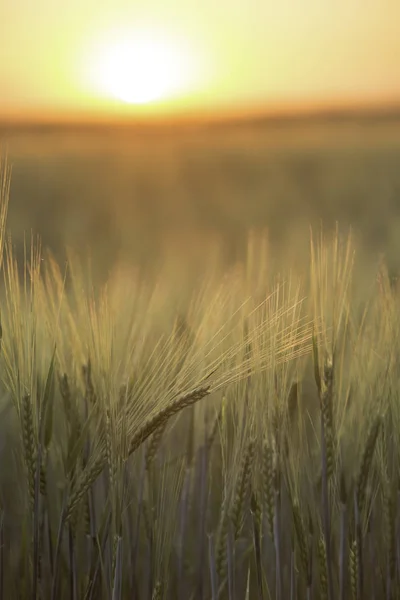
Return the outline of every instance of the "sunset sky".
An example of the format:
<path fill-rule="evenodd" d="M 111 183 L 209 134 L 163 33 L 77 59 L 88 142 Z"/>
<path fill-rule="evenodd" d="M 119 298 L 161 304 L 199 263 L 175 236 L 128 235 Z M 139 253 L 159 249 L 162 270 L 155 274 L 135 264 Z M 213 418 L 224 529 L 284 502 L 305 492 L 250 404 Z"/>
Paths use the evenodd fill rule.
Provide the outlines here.
<path fill-rule="evenodd" d="M 343 104 L 400 103 L 400 0 L 233 0 L 148 0 L 139 3 L 134 0 L 2 0 L 0 4 L 0 117 L 82 116 L 154 114 L 199 111 L 228 112 Z"/>

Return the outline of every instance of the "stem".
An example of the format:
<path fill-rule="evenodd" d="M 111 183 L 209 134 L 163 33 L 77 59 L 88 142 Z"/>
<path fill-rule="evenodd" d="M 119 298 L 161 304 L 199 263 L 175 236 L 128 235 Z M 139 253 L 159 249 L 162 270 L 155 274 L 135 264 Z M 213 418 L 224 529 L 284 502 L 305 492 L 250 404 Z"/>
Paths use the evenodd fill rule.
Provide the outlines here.
<path fill-rule="evenodd" d="M 296 596 L 296 586 L 295 565 L 295 551 L 293 547 L 291 553 L 290 575 L 290 598 L 291 600 L 295 600 Z"/>
<path fill-rule="evenodd" d="M 215 562 L 214 548 L 213 541 L 213 537 L 211 533 L 208 537 L 209 537 L 209 554 L 210 574 L 211 582 L 212 600 L 217 600 L 218 595 L 217 588 L 217 576 Z"/>
<path fill-rule="evenodd" d="M 5 512 L 1 511 L 0 524 L 0 600 L 4 600 L 4 542 L 4 513 Z"/>
<path fill-rule="evenodd" d="M 323 524 L 325 540 L 327 569 L 328 597 L 329 600 L 334 600 L 333 587 L 332 564 L 331 539 L 330 530 L 329 489 L 327 466 L 327 451 L 326 436 L 323 412 L 321 409 L 321 441 L 322 463 L 322 500 Z"/>
<path fill-rule="evenodd" d="M 33 566 L 32 599 L 36 600 L 37 596 L 39 576 L 40 542 L 40 480 L 41 458 L 41 445 L 39 442 L 37 450 L 36 470 L 35 477 L 34 499 L 33 516 Z"/>
<path fill-rule="evenodd" d="M 198 595 L 202 600 L 204 593 L 204 577 L 205 547 L 204 541 L 206 534 L 206 523 L 207 501 L 207 464 L 208 455 L 206 441 L 204 445 L 200 450 L 200 459 L 201 463 L 200 468 L 200 497 L 199 536 L 199 560 L 198 583 Z"/>
<path fill-rule="evenodd" d="M 182 585 L 184 573 L 184 552 L 185 532 L 188 509 L 188 505 L 190 482 L 190 469 L 186 470 L 180 504 L 181 512 L 178 551 L 178 576 L 179 594 L 179 598 L 183 598 L 182 591 Z"/>
<path fill-rule="evenodd" d="M 256 564 L 257 581 L 258 589 L 258 594 L 259 600 L 263 600 L 264 596 L 263 589 L 262 570 L 261 561 L 261 550 L 260 533 L 256 515 L 253 513 L 253 531 L 255 552 Z"/>
<path fill-rule="evenodd" d="M 97 580 L 101 565 L 102 556 L 104 553 L 105 548 L 108 537 L 111 524 L 111 511 L 109 511 L 107 517 L 104 529 L 103 538 L 100 546 L 98 549 L 98 555 L 97 562 L 96 566 L 94 570 L 93 576 L 90 581 L 87 591 L 85 595 L 85 600 L 91 600 L 94 596 L 94 592 Z"/>
<path fill-rule="evenodd" d="M 75 554 L 73 533 L 71 523 L 68 528 L 69 557 L 70 577 L 70 596 L 71 600 L 77 600 L 77 586 L 76 567 Z"/>
<path fill-rule="evenodd" d="M 279 482 L 276 482 L 275 493 L 275 505 L 274 528 L 275 553 L 276 563 L 276 600 L 282 600 L 283 588 L 283 576 L 282 572 L 281 549 L 281 502 Z M 281 478 L 276 477 L 277 480 Z"/>
<path fill-rule="evenodd" d="M 232 524 L 230 525 L 227 537 L 227 549 L 228 571 L 228 592 L 229 600 L 236 600 L 235 570 L 235 545 L 234 534 Z"/>
<path fill-rule="evenodd" d="M 357 497 L 357 493 L 355 490 L 354 495 L 354 501 L 355 519 L 356 531 L 358 568 L 357 579 L 357 596 L 358 600 L 362 600 L 364 598 L 363 579 L 363 567 L 362 538 L 361 521 L 360 514 Z"/>
<path fill-rule="evenodd" d="M 346 532 L 347 512 L 347 508 L 345 504 L 341 504 L 340 509 L 340 541 L 339 564 L 339 600 L 345 600 L 345 584 L 346 562 Z"/>
<path fill-rule="evenodd" d="M 112 596 L 112 600 L 121 600 L 122 596 L 122 537 L 118 535 L 116 554 L 116 560 L 114 578 L 114 582 Z"/>
<path fill-rule="evenodd" d="M 60 516 L 59 525 L 55 550 L 54 565 L 54 570 L 52 584 L 51 596 L 51 600 L 57 600 L 57 593 L 58 573 L 59 561 L 61 549 L 61 545 L 63 533 L 65 522 L 65 499 L 64 499 L 62 511 Z"/>

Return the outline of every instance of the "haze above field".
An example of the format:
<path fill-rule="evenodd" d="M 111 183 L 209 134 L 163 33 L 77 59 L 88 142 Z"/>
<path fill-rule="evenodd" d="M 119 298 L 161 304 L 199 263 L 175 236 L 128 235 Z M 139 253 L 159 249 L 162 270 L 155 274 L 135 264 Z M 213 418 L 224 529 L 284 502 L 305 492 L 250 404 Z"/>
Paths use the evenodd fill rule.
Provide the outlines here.
<path fill-rule="evenodd" d="M 125 0 L 103 3 L 73 0 L 66 4 L 58 0 L 5 0 L 0 6 L 0 21 L 2 25 L 2 59 L 0 63 L 0 120 L 91 120 L 159 117 L 250 115 L 255 113 L 308 111 L 316 109 L 375 107 L 400 104 L 400 78 L 397 73 L 400 51 L 400 4 L 392 0 L 378 0 L 326 3 L 315 0 L 283 0 L 274 3 L 269 0 L 218 0 L 203 0 L 202 4 L 180 0 L 155 0 L 141 4 Z"/>

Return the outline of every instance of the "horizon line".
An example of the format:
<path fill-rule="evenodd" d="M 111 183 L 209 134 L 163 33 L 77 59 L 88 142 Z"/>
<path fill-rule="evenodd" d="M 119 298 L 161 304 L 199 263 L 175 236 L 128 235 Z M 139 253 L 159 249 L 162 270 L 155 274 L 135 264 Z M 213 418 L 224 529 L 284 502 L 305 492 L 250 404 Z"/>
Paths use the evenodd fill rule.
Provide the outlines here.
<path fill-rule="evenodd" d="M 71 128 L 126 127 L 132 127 L 189 126 L 249 124 L 258 122 L 273 123 L 338 120 L 355 119 L 400 119 L 400 100 L 396 102 L 364 103 L 353 103 L 309 106 L 296 106 L 257 108 L 250 110 L 212 111 L 214 110 L 184 112 L 171 114 L 132 115 L 98 114 L 83 112 L 69 113 L 63 115 L 55 114 L 45 117 L 41 115 L 0 115 L 0 129 L 18 128 L 67 127 Z"/>

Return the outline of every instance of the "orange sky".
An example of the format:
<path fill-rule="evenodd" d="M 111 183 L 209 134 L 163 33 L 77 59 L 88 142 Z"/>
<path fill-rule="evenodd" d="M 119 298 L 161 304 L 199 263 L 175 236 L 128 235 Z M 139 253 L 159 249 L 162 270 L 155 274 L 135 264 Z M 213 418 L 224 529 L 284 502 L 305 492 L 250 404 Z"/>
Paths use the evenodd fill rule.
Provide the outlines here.
<path fill-rule="evenodd" d="M 134 0 L 61 0 L 3 0 L 0 4 L 1 57 L 0 66 L 0 117 L 10 115 L 21 117 L 63 115 L 128 115 L 193 111 L 244 111 L 259 108 L 317 105 L 400 102 L 400 1 L 395 0 L 149 0 L 139 3 Z M 100 84 L 107 58 L 116 42 L 122 39 L 134 39 L 139 35 L 166 44 L 165 50 L 172 50 L 179 59 L 176 65 L 181 81 L 164 98 L 148 105 L 127 104 L 112 97 L 112 90 Z M 131 64 L 121 65 L 120 80 L 129 81 Z M 154 77 L 168 76 L 167 65 L 161 65 Z"/>

